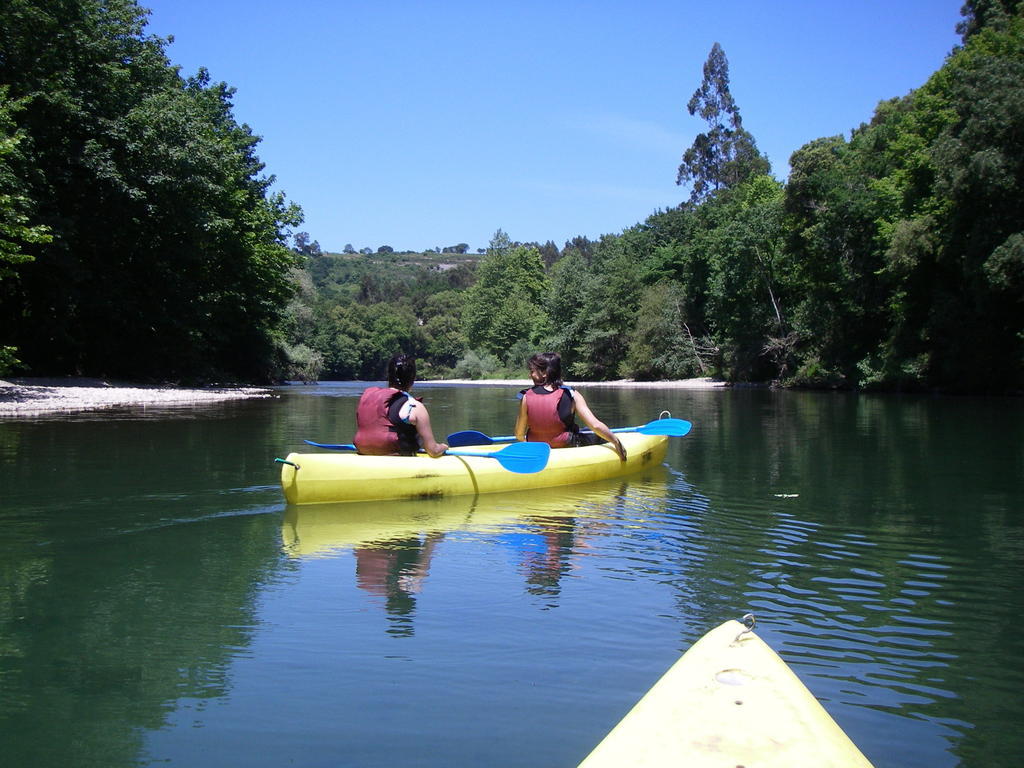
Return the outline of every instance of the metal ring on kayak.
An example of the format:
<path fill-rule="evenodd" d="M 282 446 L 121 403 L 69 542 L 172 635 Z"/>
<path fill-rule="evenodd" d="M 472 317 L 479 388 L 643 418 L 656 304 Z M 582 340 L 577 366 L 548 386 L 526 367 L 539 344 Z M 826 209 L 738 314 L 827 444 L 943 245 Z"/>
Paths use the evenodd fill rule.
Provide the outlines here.
<path fill-rule="evenodd" d="M 671 418 L 671 412 L 667 410 L 663 410 L 659 415 L 658 419 Z"/>
<path fill-rule="evenodd" d="M 745 634 L 753 631 L 756 624 L 756 616 L 752 613 L 747 613 L 742 618 L 742 622 L 745 628 L 736 637 L 733 642 L 737 641 Z"/>

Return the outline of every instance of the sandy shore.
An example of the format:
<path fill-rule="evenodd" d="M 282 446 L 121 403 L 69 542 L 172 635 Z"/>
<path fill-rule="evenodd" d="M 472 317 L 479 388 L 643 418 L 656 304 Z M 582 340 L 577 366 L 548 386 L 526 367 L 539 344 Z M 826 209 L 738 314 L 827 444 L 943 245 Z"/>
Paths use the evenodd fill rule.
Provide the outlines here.
<path fill-rule="evenodd" d="M 111 408 L 158 406 L 188 406 L 242 399 L 273 397 L 273 391 L 256 387 L 219 387 L 189 388 L 170 386 L 150 386 L 83 378 L 12 378 L 0 381 L 0 418 L 37 415 L 51 413 L 101 410 Z M 702 378 L 676 381 L 640 382 L 625 380 L 606 382 L 566 382 L 569 386 L 584 388 L 597 387 L 703 389 L 725 387 L 725 382 Z M 512 380 L 470 380 L 460 379 L 425 381 L 424 384 L 445 384 L 525 387 L 530 383 L 525 378 Z"/>
<path fill-rule="evenodd" d="M 147 406 L 187 406 L 220 402 L 230 400 L 271 397 L 273 393 L 266 389 L 254 387 L 218 387 L 188 388 L 172 386 L 149 386 L 82 378 L 43 379 L 39 378 L 14 378 L 0 381 L 0 417 L 31 416 L 46 413 L 100 410 L 109 408 Z"/>

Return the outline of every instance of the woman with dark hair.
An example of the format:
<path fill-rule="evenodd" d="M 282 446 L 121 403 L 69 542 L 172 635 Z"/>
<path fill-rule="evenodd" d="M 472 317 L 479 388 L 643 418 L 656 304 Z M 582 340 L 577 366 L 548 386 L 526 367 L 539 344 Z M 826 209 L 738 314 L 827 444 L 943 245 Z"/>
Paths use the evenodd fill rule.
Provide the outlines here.
<path fill-rule="evenodd" d="M 447 444 L 437 442 L 433 435 L 428 411 L 421 401 L 410 394 L 416 375 L 415 357 L 399 353 L 388 362 L 388 387 L 371 387 L 366 389 L 360 397 L 356 413 L 357 429 L 354 442 L 360 454 L 377 455 L 414 455 L 422 448 L 433 458 L 439 457 L 449 449 Z"/>
<path fill-rule="evenodd" d="M 593 414 L 582 394 L 564 385 L 562 378 L 560 356 L 556 353 L 548 352 L 535 355 L 528 361 L 529 372 L 534 386 L 521 392 L 521 402 L 514 432 L 518 440 L 546 442 L 554 448 L 583 446 L 597 444 L 603 440 L 611 444 L 622 460 L 626 461 L 626 451 L 621 442 L 610 429 Z M 593 431 L 593 435 L 581 433 L 575 421 L 576 414 Z"/>

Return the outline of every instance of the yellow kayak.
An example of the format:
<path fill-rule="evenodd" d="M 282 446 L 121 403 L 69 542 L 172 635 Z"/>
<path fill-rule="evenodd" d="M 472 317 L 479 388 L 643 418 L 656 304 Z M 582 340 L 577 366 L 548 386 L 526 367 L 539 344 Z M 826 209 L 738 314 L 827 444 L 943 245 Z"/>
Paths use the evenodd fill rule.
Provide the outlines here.
<path fill-rule="evenodd" d="M 729 621 L 706 634 L 676 662 L 578 767 L 599 768 L 686 766 L 690 768 L 732 768 L 738 766 L 765 768 L 792 768 L 796 766 L 871 768 L 869 762 L 788 666 L 767 644 L 737 621 Z"/>
<path fill-rule="evenodd" d="M 434 459 L 427 456 L 366 456 L 348 452 L 324 453 L 290 453 L 282 464 L 281 483 L 288 504 L 307 504 L 398 499 L 418 499 L 502 492 L 570 485 L 623 476 L 663 462 L 667 448 L 668 437 L 629 432 L 618 435 L 627 451 L 627 461 L 622 461 L 608 444 L 552 450 L 545 469 L 527 474 L 507 471 L 497 460 L 485 457 L 447 455 Z M 472 452 L 493 453 L 509 448 L 506 443 L 487 446 L 473 446 Z"/>

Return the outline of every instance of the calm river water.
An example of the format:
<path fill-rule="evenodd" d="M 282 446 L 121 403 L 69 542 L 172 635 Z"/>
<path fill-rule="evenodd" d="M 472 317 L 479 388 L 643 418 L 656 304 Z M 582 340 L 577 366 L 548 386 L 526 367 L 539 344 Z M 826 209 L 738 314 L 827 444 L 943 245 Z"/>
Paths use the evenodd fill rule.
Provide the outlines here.
<path fill-rule="evenodd" d="M 688 646 L 710 628 L 753 610 L 760 635 L 782 655 L 876 767 L 1017 766 L 1024 760 L 1024 583 L 1024 400 L 957 399 L 733 390 L 585 389 L 593 409 L 612 426 L 643 424 L 664 409 L 695 424 L 690 436 L 672 440 L 665 467 L 623 480 L 551 491 L 427 502 L 286 508 L 273 458 L 301 448 L 303 438 L 348 442 L 359 384 L 281 388 L 278 398 L 197 409 L 124 411 L 0 421 L 0 762 L 13 767 L 122 766 L 575 766 Z M 514 387 L 422 386 L 438 435 L 466 428 L 507 435 L 516 409 Z"/>

